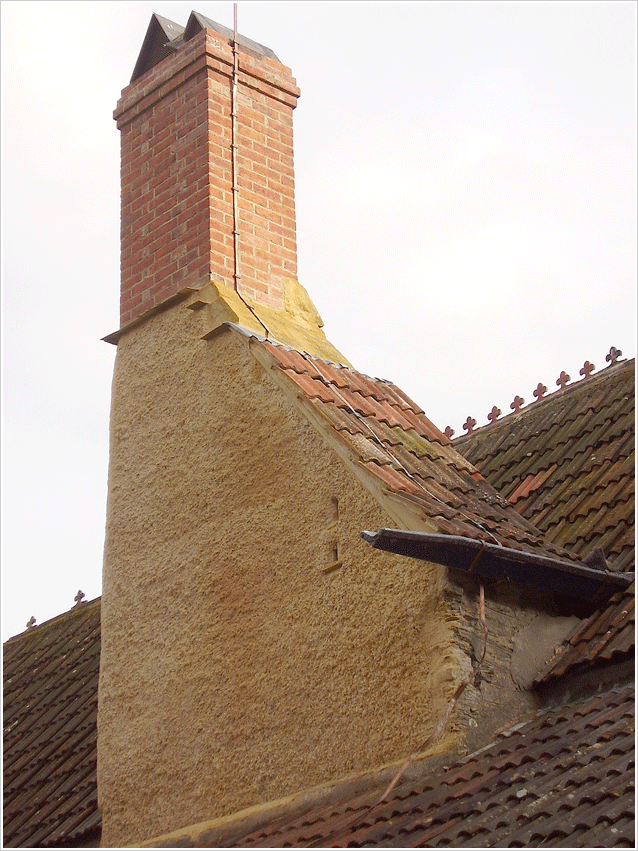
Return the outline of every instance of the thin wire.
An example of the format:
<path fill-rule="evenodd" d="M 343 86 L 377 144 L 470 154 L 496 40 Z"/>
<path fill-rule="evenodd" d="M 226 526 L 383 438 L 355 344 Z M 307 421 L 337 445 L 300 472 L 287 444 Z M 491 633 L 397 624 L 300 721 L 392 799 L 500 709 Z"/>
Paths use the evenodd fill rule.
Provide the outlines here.
<path fill-rule="evenodd" d="M 242 301 L 264 329 L 268 338 L 270 333 L 268 328 L 251 305 L 246 300 L 240 292 L 241 271 L 240 254 L 240 224 L 238 199 L 239 191 L 238 137 L 237 124 L 237 94 L 239 63 L 238 46 L 237 5 L 236 1 L 233 5 L 234 21 L 233 48 L 233 60 L 231 127 L 232 182 L 233 216 L 234 264 L 234 289 Z"/>
<path fill-rule="evenodd" d="M 416 761 L 427 748 L 437 740 L 443 731 L 454 707 L 467 686 L 473 683 L 487 654 L 488 632 L 485 613 L 485 599 L 484 586 L 480 582 L 479 599 L 480 617 L 484 632 L 484 642 L 483 651 L 477 665 L 470 672 L 457 688 L 453 696 L 450 700 L 442 717 L 436 727 L 430 734 L 406 760 L 383 793 L 375 802 L 366 806 L 363 812 L 359 811 L 348 821 L 337 829 L 340 833 L 347 828 L 354 829 L 352 826 L 359 822 L 369 813 L 385 800 L 412 763 Z M 338 831 L 334 831 L 310 844 L 308 847 L 326 847 L 328 839 Z M 472 567 L 474 566 L 483 551 L 484 546 L 479 552 L 474 560 Z"/>
<path fill-rule="evenodd" d="M 239 188 L 238 184 L 237 133 L 237 89 L 238 67 L 238 55 L 237 40 L 238 36 L 237 23 L 237 2 L 233 4 L 234 10 L 233 63 L 232 98 L 232 126 L 231 135 L 233 219 L 234 253 L 234 285 L 235 291 L 239 292 L 239 284 L 241 279 L 240 262 L 240 240 L 238 198 Z"/>
<path fill-rule="evenodd" d="M 433 743 L 437 740 L 443 731 L 453 709 L 464 690 L 474 681 L 484 660 L 487 648 L 488 632 L 485 616 L 485 601 L 484 586 L 480 582 L 480 616 L 484 631 L 484 645 L 481 657 L 477 664 L 461 683 L 448 703 L 446 710 L 436 728 L 412 754 L 408 757 L 399 771 L 381 796 L 376 802 L 373 807 L 384 801 L 396 785 L 409 766 Z M 477 554 L 470 570 L 474 567 L 484 548 L 484 546 Z"/>

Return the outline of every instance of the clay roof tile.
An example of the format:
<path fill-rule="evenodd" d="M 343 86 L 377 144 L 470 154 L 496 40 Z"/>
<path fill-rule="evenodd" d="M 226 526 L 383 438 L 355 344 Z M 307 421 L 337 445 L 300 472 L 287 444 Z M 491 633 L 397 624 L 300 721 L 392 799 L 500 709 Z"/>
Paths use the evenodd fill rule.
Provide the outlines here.
<path fill-rule="evenodd" d="M 474 467 L 454 450 L 448 439 L 398 387 L 380 379 L 373 379 L 346 367 L 333 365 L 299 352 L 295 353 L 270 341 L 257 343 L 272 355 L 284 375 L 302 391 L 304 398 L 326 417 L 339 437 L 348 443 L 364 468 L 384 486 L 419 506 L 425 519 L 434 523 L 440 531 L 477 537 L 489 535 L 505 544 L 520 548 L 571 557 L 554 544 L 547 544 L 537 530 L 509 506 Z M 376 453 L 360 442 L 358 434 L 377 443 Z"/>
<path fill-rule="evenodd" d="M 542 710 L 532 719 L 506 732 L 490 745 L 434 775 L 425 772 L 422 779 L 399 783 L 384 802 L 371 806 L 376 797 L 372 792 L 354 797 L 347 792 L 339 799 L 337 790 L 331 790 L 333 804 L 318 804 L 296 817 L 294 812 L 277 820 L 276 824 L 236 838 L 234 845 L 272 847 L 319 845 L 323 847 L 411 847 L 416 846 L 457 847 L 553 845 L 562 838 L 579 847 L 583 837 L 595 837 L 599 846 L 616 845 L 619 838 L 633 838 L 633 687 L 627 687 L 553 710 Z"/>
<path fill-rule="evenodd" d="M 77 842 L 99 827 L 102 819 L 97 803 L 96 755 L 97 695 L 100 649 L 100 599 L 78 606 L 63 615 L 14 637 L 4 644 L 4 752 L 3 769 L 4 791 L 4 842 L 6 846 L 31 846 Z"/>

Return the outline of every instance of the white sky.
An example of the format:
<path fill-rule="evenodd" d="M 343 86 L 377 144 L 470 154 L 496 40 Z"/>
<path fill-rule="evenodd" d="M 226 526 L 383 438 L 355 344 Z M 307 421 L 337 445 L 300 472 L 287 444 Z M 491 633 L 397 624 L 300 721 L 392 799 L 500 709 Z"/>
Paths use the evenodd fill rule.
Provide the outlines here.
<path fill-rule="evenodd" d="M 507 413 L 516 393 L 530 403 L 539 380 L 552 391 L 563 368 L 576 380 L 585 359 L 602 368 L 611 345 L 635 356 L 636 210 L 636 3 L 605 2 L 239 3 L 239 31 L 273 49 L 296 77 L 303 93 L 294 117 L 299 276 L 323 316 L 327 336 L 363 372 L 394 381 L 418 402 L 441 429 L 450 423 L 459 435 L 468 413 L 482 425 L 494 404 Z M 23 630 L 31 614 L 41 623 L 72 606 L 79 587 L 91 598 L 99 595 L 106 498 L 110 383 L 115 349 L 100 340 L 119 326 L 119 137 L 111 115 L 122 88 L 127 86 L 153 10 L 184 26 L 192 9 L 232 28 L 232 3 L 30 2 L 2 2 L 3 262 L 3 639 Z"/>

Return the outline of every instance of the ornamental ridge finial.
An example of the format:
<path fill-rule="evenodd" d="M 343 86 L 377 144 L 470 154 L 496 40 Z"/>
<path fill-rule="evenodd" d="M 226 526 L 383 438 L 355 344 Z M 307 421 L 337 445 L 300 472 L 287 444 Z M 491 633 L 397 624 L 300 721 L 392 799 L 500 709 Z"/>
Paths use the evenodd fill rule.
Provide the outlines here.
<path fill-rule="evenodd" d="M 464 422 L 463 427 L 469 435 L 473 430 L 477 423 L 475 419 L 470 416 L 468 416 L 465 423 Z"/>
<path fill-rule="evenodd" d="M 612 346 L 605 358 L 609 366 L 614 366 L 622 357 L 622 351 Z M 579 372 L 583 379 L 587 379 L 594 373 L 596 368 L 594 364 L 587 360 Z M 557 386 L 561 391 L 572 381 L 571 376 L 563 370 L 556 381 Z M 509 407 L 515 415 L 524 407 L 525 400 L 517 394 Z M 533 393 L 536 401 L 541 401 L 549 389 L 540 381 Z M 472 434 L 478 422 L 469 415 L 462 427 L 468 435 Z M 487 416 L 490 425 L 495 423 L 503 412 L 495 405 Z M 449 424 L 445 429 L 444 433 L 451 440 L 456 432 Z"/>
<path fill-rule="evenodd" d="M 609 362 L 609 365 L 612 366 L 617 362 L 622 355 L 622 351 L 612 346 L 609 352 L 606 356 L 606 361 Z"/>
<path fill-rule="evenodd" d="M 536 398 L 537 402 L 541 400 L 547 391 L 547 387 L 543 384 L 539 382 L 536 388 L 533 392 L 533 394 Z"/>
<path fill-rule="evenodd" d="M 559 377 L 556 381 L 556 385 L 562 390 L 571 380 L 571 376 L 569 375 L 563 370 Z"/>

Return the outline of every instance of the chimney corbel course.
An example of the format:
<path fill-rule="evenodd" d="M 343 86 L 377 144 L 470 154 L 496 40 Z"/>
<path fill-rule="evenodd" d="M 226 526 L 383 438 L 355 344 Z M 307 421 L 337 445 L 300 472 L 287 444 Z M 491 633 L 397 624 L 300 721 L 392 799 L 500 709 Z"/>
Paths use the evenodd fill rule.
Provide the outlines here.
<path fill-rule="evenodd" d="M 210 30 L 204 30 L 189 41 L 171 58 L 160 63 L 149 71 L 139 80 L 125 88 L 113 114 L 119 130 L 145 110 L 187 81 L 205 67 L 229 80 L 233 73 L 233 57 L 232 48 L 226 39 Z M 238 82 L 295 109 L 300 92 L 290 70 L 268 57 L 253 58 L 246 47 L 240 47 Z"/>

